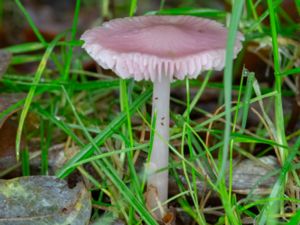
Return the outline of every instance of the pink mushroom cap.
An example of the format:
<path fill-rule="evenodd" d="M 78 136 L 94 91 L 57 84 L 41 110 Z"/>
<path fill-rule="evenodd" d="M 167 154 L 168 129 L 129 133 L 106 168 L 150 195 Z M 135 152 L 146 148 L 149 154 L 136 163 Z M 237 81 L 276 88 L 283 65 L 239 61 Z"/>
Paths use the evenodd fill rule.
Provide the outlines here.
<path fill-rule="evenodd" d="M 168 76 L 172 82 L 173 79 L 195 78 L 204 71 L 209 70 L 223 70 L 225 62 L 225 52 L 227 36 L 227 29 L 221 24 L 212 20 L 189 16 L 139 16 L 112 20 L 108 22 L 103 23 L 103 25 L 86 31 L 81 38 L 85 42 L 83 46 L 93 59 L 101 66 L 106 69 L 111 69 L 119 76 L 123 78 L 133 78 L 138 81 L 141 80 L 147 80 L 156 81 L 161 79 L 161 76 Z M 243 34 L 238 33 L 235 43 L 234 52 L 234 58 L 242 48 Z"/>

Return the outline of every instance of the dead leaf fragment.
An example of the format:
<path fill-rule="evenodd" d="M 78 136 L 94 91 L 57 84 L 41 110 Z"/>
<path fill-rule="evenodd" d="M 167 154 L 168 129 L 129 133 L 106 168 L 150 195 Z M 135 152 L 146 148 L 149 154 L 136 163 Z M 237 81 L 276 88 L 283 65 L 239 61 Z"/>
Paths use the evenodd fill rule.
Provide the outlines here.
<path fill-rule="evenodd" d="M 0 225 L 44 225 L 63 224 L 82 225 L 89 223 L 91 212 L 91 201 L 89 193 L 82 183 L 78 183 L 74 188 L 70 189 L 65 181 L 52 176 L 31 176 L 27 177 L 22 177 L 9 180 L 0 180 Z"/>
<path fill-rule="evenodd" d="M 15 104 L 21 101 L 25 97 L 25 93 L 10 93 L 8 94 L 0 94 L 0 114 L 2 114 L 0 118 L 0 167 L 1 173 L 5 169 L 11 166 L 16 164 L 15 153 L 15 141 L 18 124 L 16 120 L 11 119 L 11 116 L 16 112 L 22 108 L 22 104 Z M 23 146 L 24 142 L 23 138 L 21 138 L 21 146 Z M 7 112 L 3 111 L 7 110 Z M 8 108 L 13 107 L 10 109 Z"/>
<path fill-rule="evenodd" d="M 170 208 L 170 210 L 163 216 L 162 221 L 163 225 L 174 225 L 176 224 L 175 220 L 176 222 L 176 212 L 175 208 Z"/>
<path fill-rule="evenodd" d="M 271 156 L 266 156 L 258 159 L 258 161 L 255 161 L 248 159 L 242 161 L 235 166 L 233 172 L 233 192 L 241 194 L 247 194 L 253 191 L 254 194 L 267 194 L 270 192 L 271 188 L 275 183 L 277 179 L 277 176 L 270 174 L 275 170 L 279 168 L 279 164 L 275 157 Z"/>
<path fill-rule="evenodd" d="M 280 168 L 279 164 L 277 160 L 274 156 L 265 156 L 255 160 L 245 159 L 239 162 L 234 160 L 233 166 L 232 185 L 232 191 L 235 193 L 246 195 L 250 193 L 254 194 L 261 195 L 269 194 L 273 185 L 274 185 L 277 179 L 277 175 L 271 174 L 275 171 Z M 211 190 L 209 185 L 204 181 L 198 180 L 196 181 L 199 197 Z M 171 179 L 169 185 L 170 186 L 169 191 L 172 195 L 177 194 L 178 190 L 176 189 L 177 185 L 174 180 Z M 179 177 L 185 187 L 187 187 L 186 177 L 180 174 Z M 212 197 L 216 194 L 213 192 Z M 225 179 L 228 180 L 228 177 Z"/>
<path fill-rule="evenodd" d="M 17 163 L 15 153 L 15 142 L 18 124 L 16 121 L 9 119 L 0 128 L 0 171 L 3 172 L 3 170 L 15 165 Z M 25 140 L 21 139 L 21 147 L 25 146 L 24 145 L 24 141 Z"/>
<path fill-rule="evenodd" d="M 0 97 L 0 113 L 1 113 L 20 101 L 25 98 L 26 95 L 23 93 L 10 93 L 8 94 L 1 94 Z M 21 104 L 16 106 L 13 109 L 2 117 L 0 117 L 0 128 L 1 128 L 5 121 L 7 119 L 14 113 L 20 109 L 21 109 L 22 105 Z"/>

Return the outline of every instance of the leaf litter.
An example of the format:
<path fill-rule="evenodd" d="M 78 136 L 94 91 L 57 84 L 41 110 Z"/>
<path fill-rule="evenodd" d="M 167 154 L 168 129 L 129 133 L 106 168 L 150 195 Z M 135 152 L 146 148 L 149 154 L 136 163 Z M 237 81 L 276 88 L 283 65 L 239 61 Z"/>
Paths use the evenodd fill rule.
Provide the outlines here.
<path fill-rule="evenodd" d="M 0 225 L 38 225 L 61 224 L 83 225 L 89 223 L 91 212 L 91 203 L 90 194 L 83 183 L 78 183 L 74 188 L 69 188 L 67 182 L 52 176 L 31 176 L 27 177 L 21 177 L 8 180 L 0 180 Z"/>

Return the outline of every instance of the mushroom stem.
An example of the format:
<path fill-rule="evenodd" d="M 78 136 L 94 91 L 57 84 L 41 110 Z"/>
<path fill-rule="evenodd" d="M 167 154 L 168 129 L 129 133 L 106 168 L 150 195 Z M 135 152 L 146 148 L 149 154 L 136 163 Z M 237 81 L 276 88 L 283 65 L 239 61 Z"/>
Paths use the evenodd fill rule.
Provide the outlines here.
<path fill-rule="evenodd" d="M 150 176 L 148 177 L 147 188 L 147 203 L 149 208 L 152 209 L 157 207 L 160 208 L 153 213 L 157 219 L 161 219 L 164 215 L 167 208 L 167 206 L 161 207 L 161 204 L 165 202 L 168 198 L 168 165 L 169 151 L 168 147 L 169 137 L 169 116 L 170 94 L 170 78 L 163 75 L 160 81 L 155 81 L 154 84 L 153 96 L 152 109 L 152 118 L 156 112 L 156 118 L 155 131 L 152 150 L 149 167 Z"/>

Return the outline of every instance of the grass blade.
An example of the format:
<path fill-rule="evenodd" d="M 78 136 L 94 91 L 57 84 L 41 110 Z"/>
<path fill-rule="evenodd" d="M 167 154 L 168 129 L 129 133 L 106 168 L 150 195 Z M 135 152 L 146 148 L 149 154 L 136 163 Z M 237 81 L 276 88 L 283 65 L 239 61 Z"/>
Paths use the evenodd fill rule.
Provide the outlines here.
<path fill-rule="evenodd" d="M 46 67 L 47 62 L 53 50 L 57 43 L 64 35 L 65 34 L 60 34 L 53 40 L 47 48 L 39 65 L 33 81 L 32 85 L 26 98 L 22 112 L 20 117 L 19 124 L 16 137 L 16 156 L 17 160 L 19 160 L 20 148 L 21 137 L 25 120 L 28 112 L 35 93 L 37 86 Z"/>
<path fill-rule="evenodd" d="M 29 14 L 23 5 L 20 1 L 21 0 L 15 0 L 16 3 L 19 8 L 24 15 L 26 19 L 36 36 L 40 42 L 44 45 L 48 44 L 47 43 L 42 35 L 39 31 L 37 27 L 34 23 L 34 22 Z"/>
<path fill-rule="evenodd" d="M 277 37 L 277 30 L 278 22 L 277 24 L 275 9 L 273 5 L 273 1 L 272 0 L 268 0 L 268 8 L 270 16 L 270 22 L 272 39 L 273 53 L 274 66 L 275 78 L 275 89 L 277 93 L 275 96 L 275 121 L 277 140 L 280 143 L 278 144 L 287 145 L 285 133 L 284 119 L 282 103 L 282 96 L 281 92 L 282 78 L 279 74 L 280 74 L 280 62 L 279 49 Z M 286 158 L 288 153 L 283 149 L 281 147 L 279 150 L 282 163 L 284 163 L 285 159 Z"/>
<path fill-rule="evenodd" d="M 300 148 L 300 137 L 299 137 L 291 150 L 289 155 L 286 160 L 281 170 L 281 172 L 278 179 L 273 188 L 271 193 L 268 198 L 273 200 L 269 200 L 264 206 L 257 220 L 257 224 L 259 225 L 272 224 L 277 224 L 277 223 L 273 217 L 278 211 L 280 204 L 284 197 L 282 192 L 283 192 L 285 185 L 286 176 L 289 171 L 292 167 L 292 163 Z"/>
<path fill-rule="evenodd" d="M 228 151 L 230 140 L 231 126 L 230 128 L 231 120 L 231 100 L 232 82 L 233 60 L 233 51 L 237 34 L 238 25 L 240 20 L 241 15 L 244 3 L 244 0 L 238 1 L 233 5 L 233 10 L 230 22 L 228 38 L 226 48 L 225 70 L 224 71 L 224 81 L 225 109 L 225 118 L 226 120 L 224 132 L 224 147 L 223 147 L 220 173 L 218 178 L 218 182 L 225 177 L 224 176 L 226 166 L 226 162 L 228 155 Z"/>
<path fill-rule="evenodd" d="M 75 168 L 72 168 L 72 164 L 75 163 L 92 155 L 95 150 L 95 148 L 90 144 L 88 144 L 82 148 L 78 154 L 77 154 L 72 158 L 58 171 L 56 175 L 59 177 L 64 177 L 68 176 L 71 172 L 73 172 Z M 98 146 L 104 143 L 106 139 L 110 137 L 115 131 L 115 130 L 119 129 L 124 122 L 126 122 L 127 118 L 127 114 L 123 112 L 117 117 L 109 124 L 107 126 L 103 131 L 94 138 L 94 141 L 97 145 Z M 136 110 L 150 98 L 152 89 L 149 89 L 146 91 L 134 102 L 133 103 L 129 109 L 129 110 L 131 114 Z"/>

